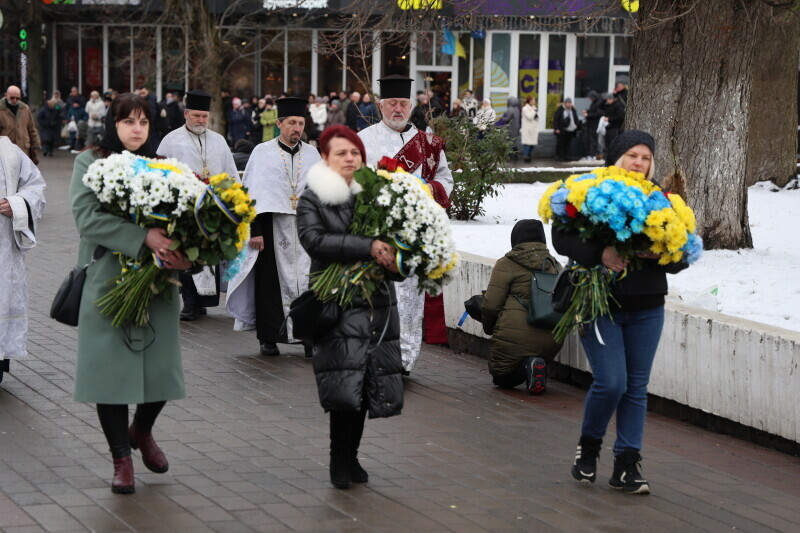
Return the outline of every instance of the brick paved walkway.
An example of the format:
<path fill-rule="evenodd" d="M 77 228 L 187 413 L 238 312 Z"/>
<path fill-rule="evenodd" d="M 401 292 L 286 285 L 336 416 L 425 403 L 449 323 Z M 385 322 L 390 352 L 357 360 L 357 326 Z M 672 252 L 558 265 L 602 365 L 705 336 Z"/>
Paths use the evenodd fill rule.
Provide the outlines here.
<path fill-rule="evenodd" d="M 29 357 L 14 366 L 0 389 L 0 530 L 5 532 L 64 531 L 310 531 L 314 532 L 405 531 L 731 531 L 800 531 L 800 460 L 655 415 L 648 416 L 643 466 L 654 494 L 645 498 L 620 494 L 605 486 L 611 467 L 610 450 L 603 448 L 598 484 L 589 486 L 574 482 L 568 472 L 578 434 L 583 391 L 554 382 L 546 395 L 535 399 L 518 391 L 505 393 L 492 388 L 483 359 L 428 346 L 406 386 L 406 407 L 401 417 L 368 421 L 361 450 L 362 463 L 370 474 L 370 482 L 342 492 L 328 485 L 327 418 L 319 407 L 311 367 L 298 347 L 284 347 L 284 356 L 269 358 L 258 356 L 254 334 L 232 332 L 232 320 L 216 309 L 203 321 L 182 325 L 184 357 L 188 398 L 168 404 L 154 431 L 170 460 L 170 472 L 159 476 L 148 472 L 135 451 L 136 495 L 120 496 L 110 493 L 111 463 L 93 406 L 71 400 L 77 331 L 46 318 L 53 292 L 76 256 L 76 234 L 66 200 L 72 158 L 63 152 L 43 163 L 48 189 L 48 211 L 40 232 L 41 246 L 27 256 L 32 299 Z"/>

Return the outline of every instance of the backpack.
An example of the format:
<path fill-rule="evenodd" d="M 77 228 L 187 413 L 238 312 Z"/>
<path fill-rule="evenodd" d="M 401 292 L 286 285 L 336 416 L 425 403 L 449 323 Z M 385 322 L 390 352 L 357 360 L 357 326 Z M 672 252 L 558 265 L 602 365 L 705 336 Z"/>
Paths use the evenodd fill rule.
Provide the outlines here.
<path fill-rule="evenodd" d="M 514 298 L 527 310 L 527 323 L 535 327 L 552 330 L 564 314 L 553 310 L 552 303 L 553 290 L 561 267 L 553 258 L 547 257 L 542 261 L 541 270 L 528 269 L 531 273 L 529 304 L 525 303 L 522 299 L 514 294 Z M 544 272 L 548 262 L 552 263 L 556 272 L 554 273 Z"/>

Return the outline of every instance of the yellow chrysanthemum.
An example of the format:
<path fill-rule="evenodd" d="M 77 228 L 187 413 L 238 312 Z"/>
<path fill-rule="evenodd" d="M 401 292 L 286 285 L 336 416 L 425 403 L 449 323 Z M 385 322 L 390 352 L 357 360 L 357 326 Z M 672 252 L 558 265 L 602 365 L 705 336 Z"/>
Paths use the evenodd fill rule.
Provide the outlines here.
<path fill-rule="evenodd" d="M 694 233 L 696 229 L 696 219 L 693 210 L 687 206 L 684 200 L 678 194 L 670 194 L 668 198 L 673 208 L 681 220 L 686 226 L 689 232 Z"/>
<path fill-rule="evenodd" d="M 220 173 L 209 178 L 209 183 L 213 186 L 217 185 L 227 178 L 229 176 L 225 173 Z"/>
<path fill-rule="evenodd" d="M 245 203 L 239 203 L 234 205 L 234 211 L 236 214 L 241 216 L 247 214 L 249 211 L 249 205 Z"/>
<path fill-rule="evenodd" d="M 386 170 L 384 169 L 380 169 L 376 171 L 377 175 L 391 181 L 392 179 L 392 174 Z"/>
<path fill-rule="evenodd" d="M 235 191 L 228 189 L 227 189 L 223 191 L 219 195 L 222 200 L 226 202 L 230 202 L 233 198 L 234 194 Z"/>
<path fill-rule="evenodd" d="M 543 222 L 549 222 L 553 217 L 553 213 L 551 207 L 551 196 L 565 183 L 561 180 L 558 180 L 550 185 L 546 190 L 539 203 L 539 207 L 538 209 L 539 215 Z"/>

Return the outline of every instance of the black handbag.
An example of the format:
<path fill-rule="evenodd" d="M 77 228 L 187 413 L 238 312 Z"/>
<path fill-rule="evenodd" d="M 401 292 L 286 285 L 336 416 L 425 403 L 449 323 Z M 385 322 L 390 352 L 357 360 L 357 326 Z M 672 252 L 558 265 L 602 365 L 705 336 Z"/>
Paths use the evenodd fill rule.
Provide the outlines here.
<path fill-rule="evenodd" d="M 464 302 L 465 312 L 472 318 L 477 321 L 482 323 L 482 314 L 481 307 L 484 297 L 483 293 L 479 295 L 474 295 Z"/>
<path fill-rule="evenodd" d="M 569 264 L 559 274 L 555 281 L 552 293 L 552 308 L 554 311 L 562 314 L 566 312 L 571 302 L 575 289 L 573 279 L 576 274 Z"/>
<path fill-rule="evenodd" d="M 292 337 L 306 341 L 315 341 L 323 336 L 338 322 L 340 315 L 340 308 L 334 299 L 324 303 L 318 299 L 315 293 L 311 290 L 307 290 L 290 303 L 290 310 L 287 317 L 292 319 Z"/>
<path fill-rule="evenodd" d="M 552 308 L 552 296 L 555 283 L 561 270 L 560 265 L 551 257 L 543 259 L 540 270 L 530 270 L 531 274 L 529 303 L 527 304 L 520 298 L 514 295 L 518 302 L 527 309 L 527 322 L 532 326 L 544 329 L 553 329 L 564 314 L 556 311 Z M 555 273 L 545 272 L 548 261 L 553 265 Z"/>
<path fill-rule="evenodd" d="M 63 281 L 56 294 L 52 303 L 50 311 L 50 317 L 63 324 L 75 327 L 78 323 L 82 294 L 88 267 L 105 254 L 106 248 L 99 245 L 95 250 L 91 262 L 81 267 L 74 267 L 67 275 Z"/>

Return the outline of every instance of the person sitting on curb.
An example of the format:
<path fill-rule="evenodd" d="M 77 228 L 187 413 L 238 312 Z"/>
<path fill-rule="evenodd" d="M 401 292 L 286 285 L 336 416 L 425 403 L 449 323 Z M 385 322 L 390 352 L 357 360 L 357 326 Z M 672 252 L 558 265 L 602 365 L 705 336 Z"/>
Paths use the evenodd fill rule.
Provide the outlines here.
<path fill-rule="evenodd" d="M 544 262 L 547 272 L 554 272 L 557 262 L 548 251 L 543 225 L 539 220 L 530 219 L 517 222 L 511 233 L 512 249 L 496 262 L 481 307 L 482 321 L 485 334 L 492 335 L 490 356 L 488 366 L 494 384 L 500 388 L 511 389 L 524 382 L 529 394 L 536 395 L 546 392 L 546 363 L 551 362 L 563 344 L 555 342 L 550 331 L 529 325 L 527 321 L 527 310 L 520 301 L 530 302 L 531 270 L 541 270 Z"/>

